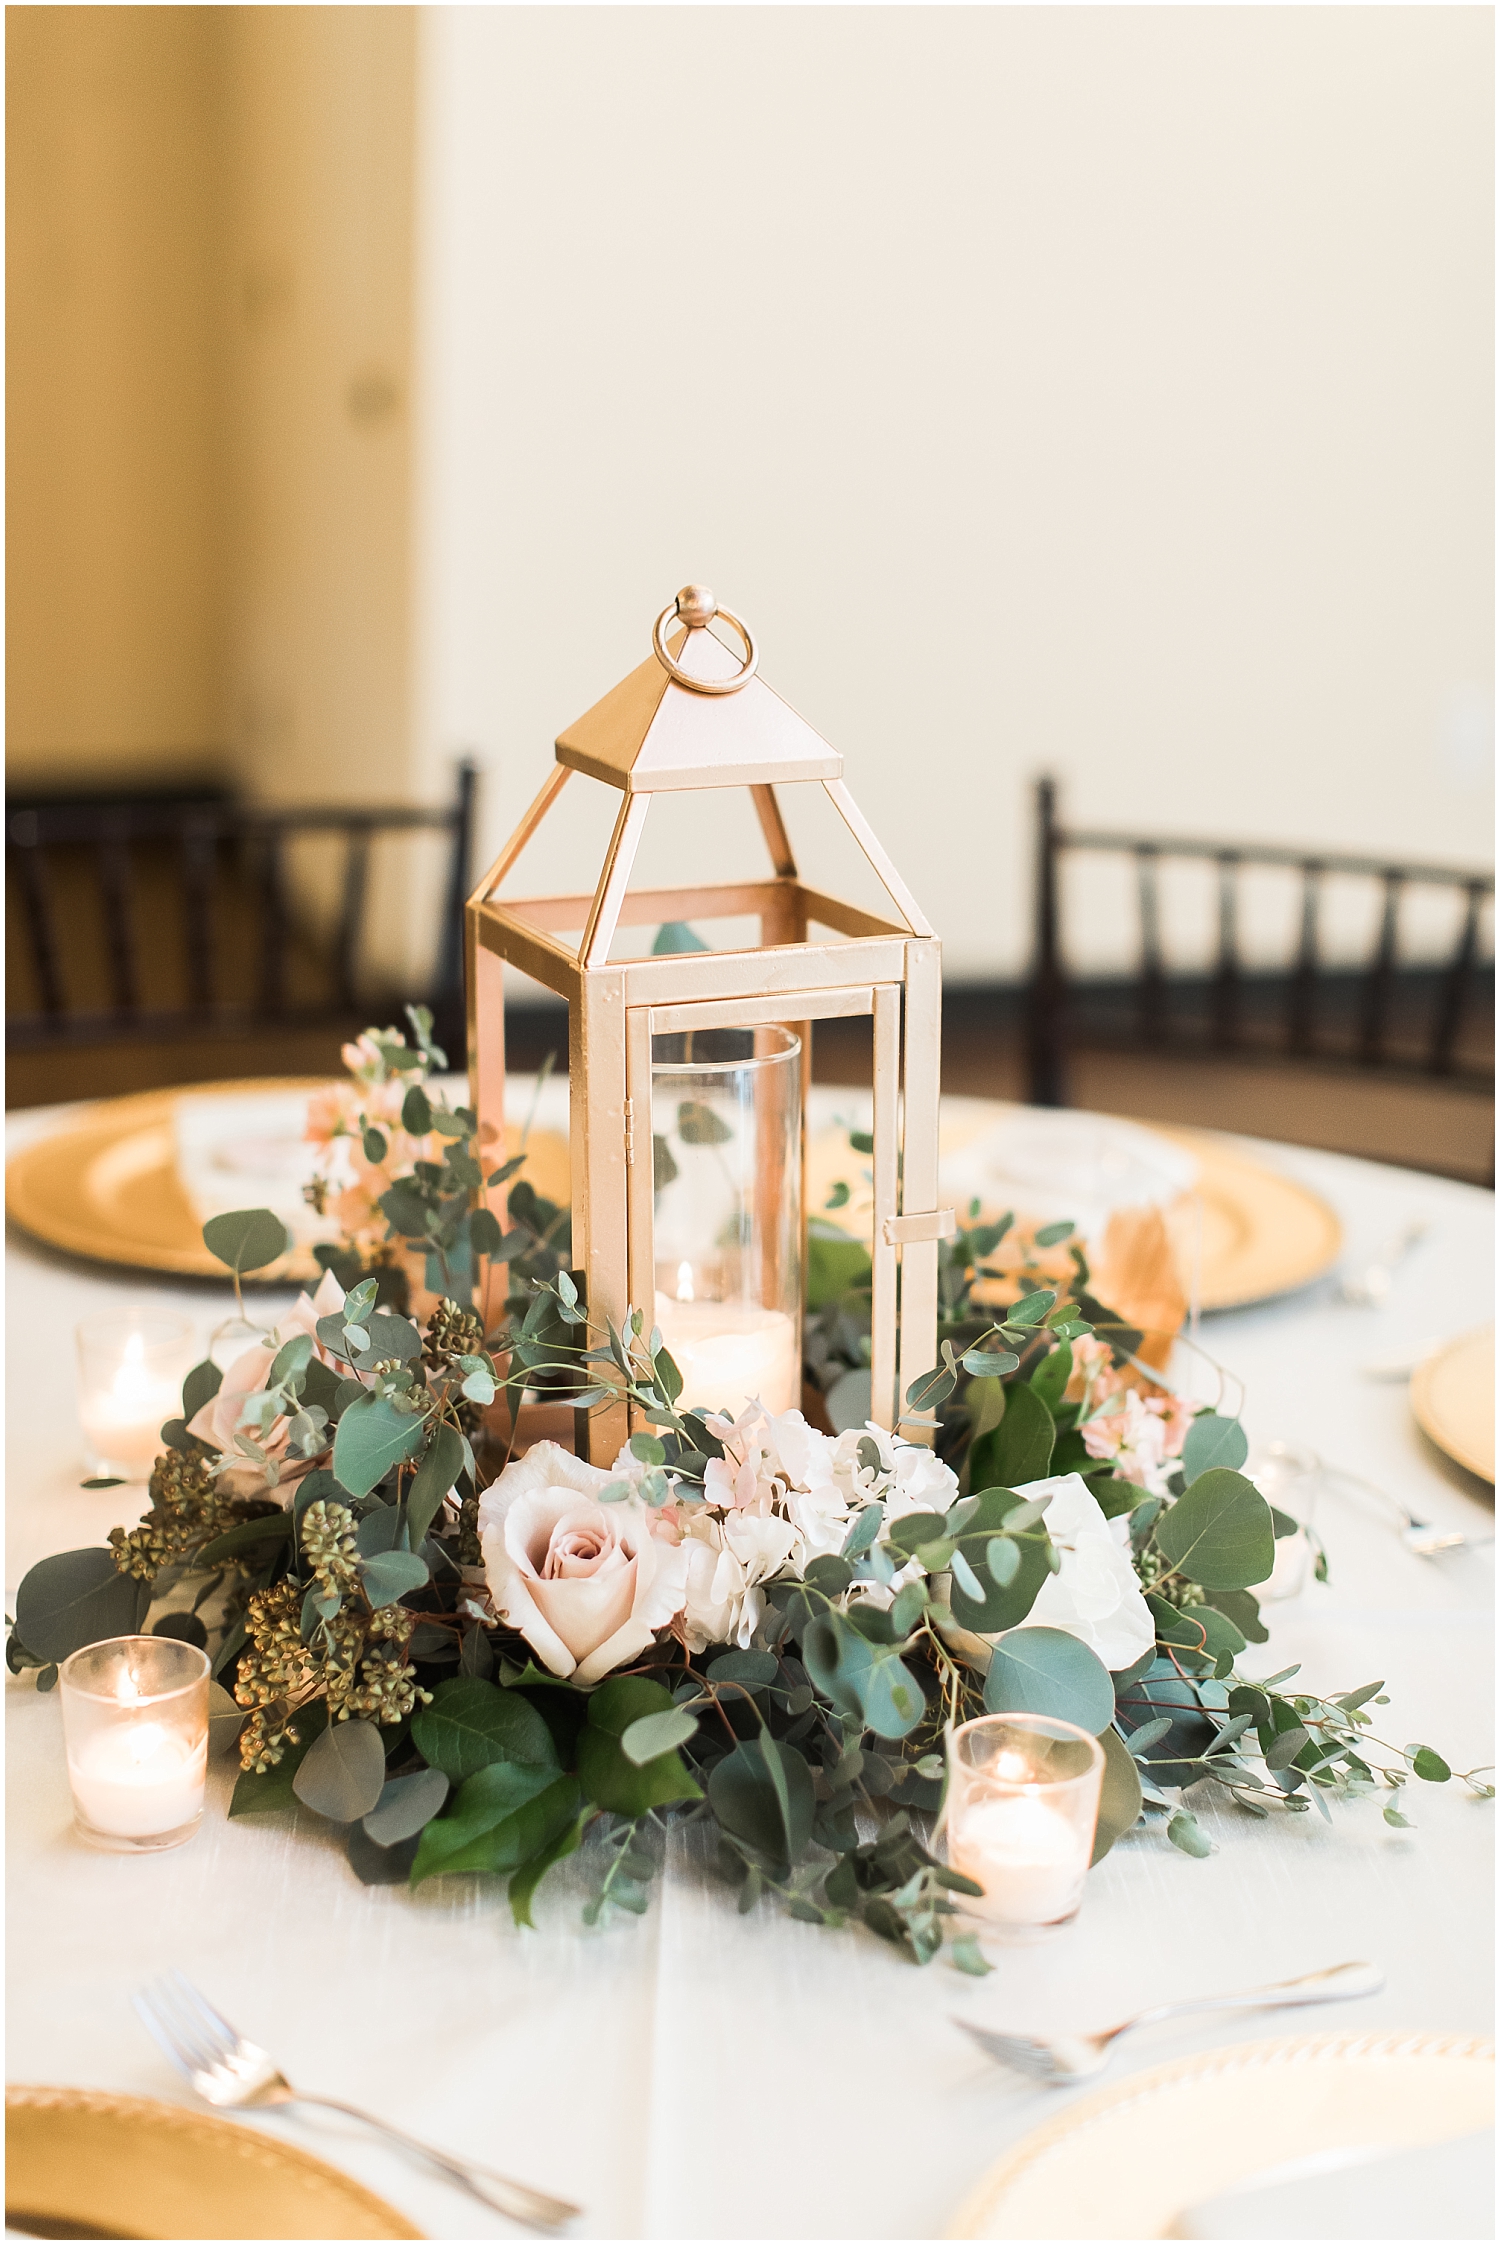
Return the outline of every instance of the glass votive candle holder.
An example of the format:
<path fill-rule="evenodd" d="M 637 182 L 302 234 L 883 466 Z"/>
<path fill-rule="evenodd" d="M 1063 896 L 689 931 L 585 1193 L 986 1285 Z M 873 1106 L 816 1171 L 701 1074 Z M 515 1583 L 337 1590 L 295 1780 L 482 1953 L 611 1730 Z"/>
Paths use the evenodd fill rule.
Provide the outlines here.
<path fill-rule="evenodd" d="M 957 1727 L 948 1738 L 949 1781 L 945 1817 L 949 1865 L 984 1888 L 983 1895 L 960 1898 L 963 1908 L 992 1927 L 1022 1929 L 1058 1924 L 1077 1914 L 1093 1850 L 1105 1759 L 1097 1739 L 1081 1728 L 1051 1717 L 1018 1713 L 980 1717 Z"/>
<path fill-rule="evenodd" d="M 196 1336 L 191 1320 L 175 1312 L 149 1307 L 128 1306 L 101 1311 L 81 1321 L 76 1330 L 79 1416 L 91 1473 L 144 1481 L 164 1446 L 159 1432 L 164 1422 L 180 1415 L 183 1379 L 194 1361 Z"/>
<path fill-rule="evenodd" d="M 210 1664 L 206 1652 L 177 1638 L 139 1635 L 105 1640 L 77 1651 L 60 1665 L 59 1686 L 76 1833 L 92 1846 L 124 1852 L 155 1851 L 179 1845 L 192 1837 L 201 1821 L 206 1777 Z"/>

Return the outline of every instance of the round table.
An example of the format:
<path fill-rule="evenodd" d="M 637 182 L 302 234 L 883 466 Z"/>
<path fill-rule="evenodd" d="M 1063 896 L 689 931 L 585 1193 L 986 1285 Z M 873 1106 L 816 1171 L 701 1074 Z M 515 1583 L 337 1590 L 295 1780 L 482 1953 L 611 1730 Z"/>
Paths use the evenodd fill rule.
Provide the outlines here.
<path fill-rule="evenodd" d="M 996 2156 L 1070 2094 L 1031 2087 L 989 2064 L 951 2023 L 954 2012 L 1022 2031 L 1103 2025 L 1149 2002 L 1279 1979 L 1354 1956 L 1379 1960 L 1389 1975 L 1383 1996 L 1296 2022 L 1485 2031 L 1491 2019 L 1491 1807 L 1453 1786 L 1408 1788 L 1409 1833 L 1385 1826 L 1376 1803 L 1258 1823 L 1233 1810 L 1198 1808 L 1218 1852 L 1196 1862 L 1147 1827 L 1123 1840 L 1092 1876 L 1081 1917 L 1037 1946 L 994 1951 L 999 1970 L 976 1984 L 941 1963 L 920 1971 L 861 1929 L 832 1933 L 789 1920 L 767 1899 L 739 1918 L 700 1827 L 672 1835 L 647 1916 L 584 1928 L 588 1851 L 548 1877 L 532 1933 L 513 1928 L 501 1881 L 457 1878 L 406 1891 L 359 1886 L 330 1827 L 307 1815 L 227 1820 L 233 1761 L 214 1764 L 204 1828 L 191 1845 L 161 1857 L 95 1855 L 73 1841 L 57 1697 L 9 1680 L 10 2064 L 14 2077 L 189 2100 L 129 2008 L 131 1990 L 176 1965 L 297 2080 L 388 2113 L 413 2130 L 584 2204 L 573 2234 L 598 2237 L 934 2237 Z M 1491 1534 L 1492 1494 L 1431 1448 L 1412 1423 L 1405 1388 L 1362 1373 L 1491 1316 L 1492 1196 L 1460 1183 L 1288 1146 L 1234 1142 L 1325 1196 L 1344 1222 L 1347 1263 L 1363 1266 L 1410 1220 L 1429 1224 L 1383 1309 L 1340 1306 L 1332 1283 L 1205 1321 L 1204 1340 L 1245 1381 L 1247 1433 L 1304 1444 L 1432 1521 Z M 1319 1507 L 1331 1580 L 1265 1612 L 1271 1635 L 1240 1667 L 1268 1675 L 1299 1660 L 1312 1687 L 1334 1692 L 1385 1679 L 1391 1740 L 1430 1742 L 1457 1768 L 1491 1759 L 1491 1551 L 1416 1558 L 1372 1503 L 1338 1486 Z M 135 1490 L 84 1491 L 72 1372 L 72 1329 L 87 1312 L 128 1298 L 171 1304 L 211 1330 L 229 1289 L 85 1267 L 12 1233 L 9 1243 L 7 1592 L 47 1552 L 94 1543 L 135 1514 Z M 337 2116 L 303 2111 L 246 2120 L 323 2152 L 439 2238 L 505 2236 L 510 2225 Z M 1134 2037 L 1115 2075 L 1279 2027 L 1230 2014 L 1168 2023 Z M 64 1115 L 45 1109 L 8 1118 L 11 1151 Z"/>

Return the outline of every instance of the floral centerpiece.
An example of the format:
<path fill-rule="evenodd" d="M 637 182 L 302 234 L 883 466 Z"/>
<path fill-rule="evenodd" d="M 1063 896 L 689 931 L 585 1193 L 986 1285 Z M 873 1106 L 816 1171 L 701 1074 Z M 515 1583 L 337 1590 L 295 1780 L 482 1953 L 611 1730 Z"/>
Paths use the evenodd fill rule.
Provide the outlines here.
<path fill-rule="evenodd" d="M 547 1870 L 595 1834 L 593 1919 L 607 1906 L 642 1912 L 667 1822 L 710 1821 L 743 1908 L 768 1889 L 797 1917 L 831 1926 L 855 1918 L 923 1963 L 945 1944 L 964 1969 L 987 1969 L 960 1911 L 975 1885 L 946 1866 L 936 1839 L 948 1727 L 982 1711 L 1058 1715 L 1101 1738 L 1107 1766 L 1094 1860 L 1144 1821 L 1192 1856 L 1212 1849 L 1190 1802 L 1210 1794 L 1257 1818 L 1373 1799 L 1400 1826 L 1407 1782 L 1454 1775 L 1431 1746 L 1383 1746 L 1373 1734 L 1380 1682 L 1334 1691 L 1239 1674 L 1238 1657 L 1267 1636 L 1256 1601 L 1286 1521 L 1247 1476 L 1238 1419 L 1175 1394 L 1151 1337 L 1095 1297 L 1088 1262 L 1065 1223 L 1019 1239 L 1011 1222 L 970 1225 L 943 1247 L 941 1365 L 906 1400 L 938 1415 L 934 1449 L 859 1423 L 831 1433 L 797 1410 L 683 1411 L 678 1367 L 638 1310 L 621 1329 L 593 1324 L 567 1267 L 567 1215 L 525 1183 L 523 1154 L 485 1176 L 473 1112 L 437 1096 L 430 1020 L 414 1010 L 410 1034 L 373 1030 L 346 1051 L 352 1083 L 314 1101 L 308 1128 L 326 1150 L 313 1190 L 344 1226 L 318 1287 L 228 1369 L 195 1367 L 151 1478 L 149 1510 L 102 1549 L 57 1554 L 22 1581 L 6 1657 L 47 1689 L 75 1646 L 151 1624 L 212 1649 L 216 1714 L 238 1743 L 234 1817 L 304 1806 L 344 1828 L 352 1871 L 369 1884 L 475 1872 L 502 1875 L 521 1923 Z M 494 1420 L 513 1431 L 522 1396 L 594 1401 L 623 1386 L 644 1426 L 606 1470 L 549 1441 L 497 1456 Z M 868 1264 L 824 1239 L 809 1326 L 809 1372 L 826 1394 L 859 1367 L 868 1323 Z M 211 1219 L 203 1237 L 239 1281 L 285 1252 L 281 1221 L 253 1210 Z M 502 1263 L 509 1273 L 505 1318 L 488 1333 L 473 1309 L 476 1279 Z M 508 1184 L 505 1232 L 478 1196 Z"/>

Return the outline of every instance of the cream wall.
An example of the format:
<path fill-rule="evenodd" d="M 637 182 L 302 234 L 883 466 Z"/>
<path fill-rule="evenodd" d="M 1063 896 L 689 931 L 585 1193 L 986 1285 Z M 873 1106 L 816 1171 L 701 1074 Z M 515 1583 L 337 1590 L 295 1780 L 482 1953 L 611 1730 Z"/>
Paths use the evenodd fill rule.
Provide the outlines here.
<path fill-rule="evenodd" d="M 764 674 L 846 753 L 849 781 L 945 937 L 950 975 L 1014 973 L 1025 952 L 1028 780 L 1050 768 L 1080 819 L 1486 861 L 1492 655 L 1492 16 L 1486 8 L 426 8 L 420 16 L 417 768 L 429 789 L 458 743 L 479 742 L 489 759 L 485 839 L 496 845 L 542 777 L 555 733 L 644 655 L 653 614 L 689 576 L 708 580 L 758 628 Z M 1121 895 L 1080 899 L 1083 955 L 1118 956 Z M 713 805 L 690 837 L 701 859 L 755 859 Z M 536 878 L 562 878 L 560 851 L 539 845 Z M 572 838 L 596 849 L 598 812 Z"/>
<path fill-rule="evenodd" d="M 215 128 L 222 94 L 219 11 L 206 7 L 14 7 L 7 10 L 7 732 L 11 784 L 88 777 L 126 762 L 168 770 L 199 763 L 222 742 L 223 567 L 218 256 L 222 211 Z"/>
<path fill-rule="evenodd" d="M 268 6 L 229 9 L 226 118 L 231 442 L 229 719 L 240 767 L 256 791 L 283 800 L 405 796 L 408 790 L 409 628 L 412 595 L 409 523 L 414 11 L 408 7 Z"/>

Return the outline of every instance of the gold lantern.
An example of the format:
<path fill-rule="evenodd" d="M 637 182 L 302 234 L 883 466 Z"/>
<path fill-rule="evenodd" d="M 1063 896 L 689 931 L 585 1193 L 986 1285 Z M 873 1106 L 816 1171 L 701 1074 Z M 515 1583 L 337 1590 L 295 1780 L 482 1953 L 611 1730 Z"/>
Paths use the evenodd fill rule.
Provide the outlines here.
<path fill-rule="evenodd" d="M 872 1418 L 930 1440 L 931 1417 L 902 1409 L 908 1386 L 934 1365 L 938 1240 L 954 1231 L 953 1211 L 937 1209 L 941 947 L 844 785 L 841 756 L 763 682 L 751 632 L 702 586 L 687 586 L 655 622 L 651 656 L 558 738 L 554 770 L 467 906 L 470 1080 L 484 1144 L 504 1147 L 504 962 L 565 998 L 569 1009 L 569 1126 L 574 1271 L 592 1319 L 622 1326 L 631 1305 L 658 1327 L 685 1380 L 680 1408 L 739 1407 L 753 1394 L 777 1410 L 800 1400 L 800 1321 L 805 1240 L 806 1101 L 813 1022 L 869 1015 L 873 1030 Z M 774 869 L 770 880 L 633 891 L 627 886 L 653 797 L 661 791 L 749 788 Z M 619 790 L 621 806 L 593 893 L 500 900 L 497 892 L 576 771 Z M 793 857 L 775 790 L 788 783 L 820 784 L 882 884 L 892 911 L 882 918 L 805 885 Z M 612 959 L 618 928 L 756 916 L 760 939 L 753 948 L 676 950 Z M 578 1414 L 580 1453 L 609 1464 L 632 1431 L 623 1395 Z M 741 643 L 733 650 L 709 626 L 717 618 Z"/>

